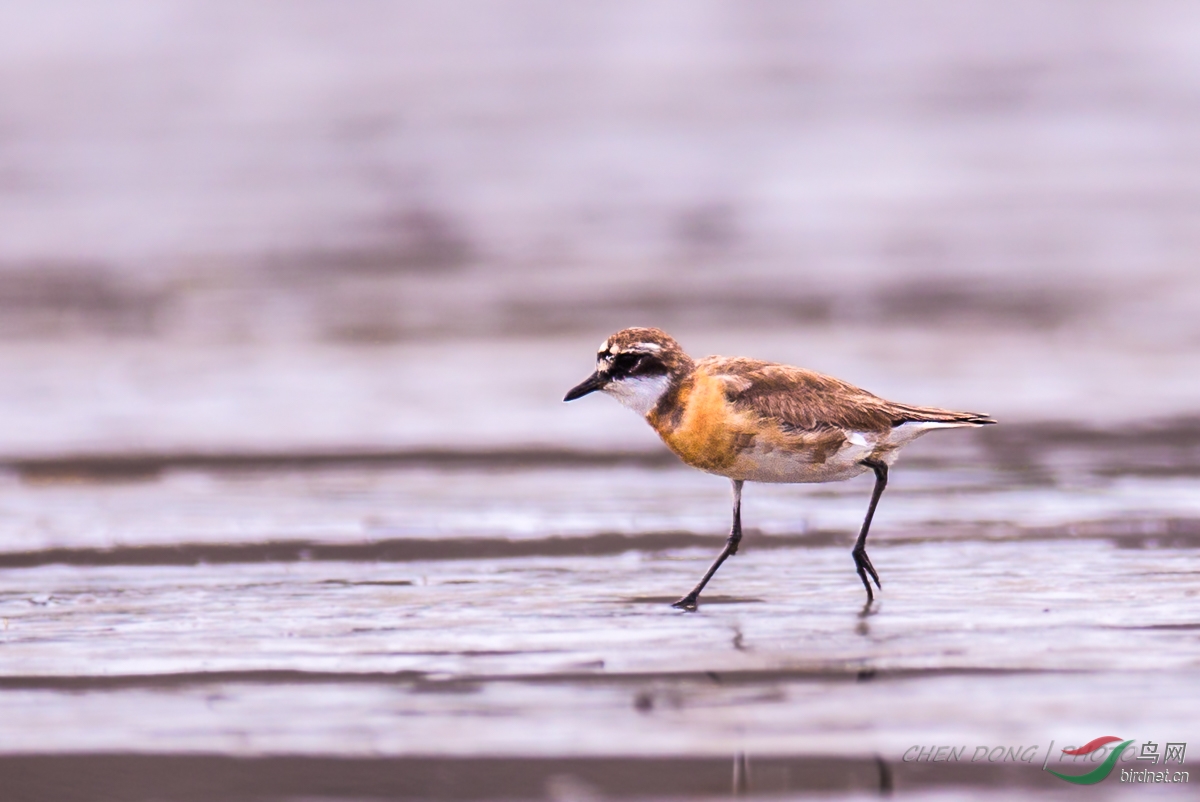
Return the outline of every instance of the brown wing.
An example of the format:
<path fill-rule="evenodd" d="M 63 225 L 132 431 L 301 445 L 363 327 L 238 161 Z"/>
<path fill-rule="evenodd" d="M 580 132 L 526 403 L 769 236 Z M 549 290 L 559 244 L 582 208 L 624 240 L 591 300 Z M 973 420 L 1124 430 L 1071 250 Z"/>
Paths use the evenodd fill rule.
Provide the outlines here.
<path fill-rule="evenodd" d="M 841 380 L 802 368 L 743 358 L 708 357 L 697 363 L 697 369 L 722 379 L 726 386 L 726 397 L 734 407 L 778 420 L 787 428 L 806 431 L 837 428 L 853 431 L 885 431 L 907 421 L 931 421 L 953 423 L 992 423 L 986 416 L 934 408 L 918 407 L 893 403 Z"/>

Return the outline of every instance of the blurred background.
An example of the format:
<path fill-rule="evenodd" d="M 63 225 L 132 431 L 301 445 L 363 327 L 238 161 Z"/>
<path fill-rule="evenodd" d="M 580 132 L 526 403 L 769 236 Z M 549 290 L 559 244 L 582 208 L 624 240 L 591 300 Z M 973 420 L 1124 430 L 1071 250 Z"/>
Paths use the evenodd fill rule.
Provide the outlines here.
<path fill-rule="evenodd" d="M 604 404 L 558 405 L 607 333 L 630 324 L 665 327 L 695 353 L 743 353 L 808 365 L 904 401 L 982 409 L 1008 420 L 1136 421 L 1191 412 L 1200 398 L 1200 272 L 1200 50 L 1200 12 L 1187 2 L 1010 4 L 778 2 L 615 3 L 581 9 L 551 2 L 114 2 L 8 3 L 0 14 L 0 404 L 4 452 L 445 445 L 449 437 L 471 443 L 645 444 L 645 432 Z"/>
<path fill-rule="evenodd" d="M 0 696 L 0 779 L 40 800 L 56 776 L 97 777 L 87 763 L 21 763 L 21 756 L 100 754 L 573 757 L 636 754 L 713 759 L 719 787 L 746 787 L 746 754 L 801 761 L 760 771 L 757 789 L 926 787 L 949 774 L 903 775 L 900 757 L 913 743 L 1082 743 L 1101 734 L 1164 740 L 1195 735 L 1200 494 L 1200 6 L 1183 0 L 1016 2 L 506 2 L 141 0 L 9 2 L 0 7 Z M 876 520 L 874 560 L 888 582 L 881 615 L 858 619 L 861 592 L 846 555 L 871 483 L 747 490 L 748 549 L 722 571 L 700 616 L 669 616 L 665 605 L 697 579 L 729 525 L 725 482 L 677 467 L 644 423 L 601 396 L 564 406 L 561 395 L 591 371 L 598 343 L 630 324 L 666 328 L 693 354 L 751 355 L 829 372 L 893 400 L 992 413 L 1003 426 L 927 438 L 904 454 Z M 477 763 L 413 781 L 409 795 L 589 797 L 560 767 L 528 787 L 503 784 Z M 704 793 L 709 786 L 646 785 L 662 766 L 622 787 L 603 770 L 589 781 L 612 793 Z M 1008 782 L 1039 788 L 1046 774 L 954 775 L 980 793 Z M 129 787 L 99 784 L 68 798 L 141 798 Z M 445 777 L 473 771 L 474 791 L 450 791 Z M 743 672 L 740 690 L 713 684 L 721 671 Z M 219 775 L 196 765 L 154 780 Z M 298 769 L 262 767 L 267 786 Z M 382 778 L 362 798 L 393 794 Z"/>

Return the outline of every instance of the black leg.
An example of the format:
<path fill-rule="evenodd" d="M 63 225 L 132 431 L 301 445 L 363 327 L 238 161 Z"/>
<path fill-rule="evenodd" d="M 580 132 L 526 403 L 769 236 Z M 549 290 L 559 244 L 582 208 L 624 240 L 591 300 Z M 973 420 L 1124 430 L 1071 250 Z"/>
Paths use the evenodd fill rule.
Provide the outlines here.
<path fill-rule="evenodd" d="M 731 531 L 724 548 L 697 586 L 686 596 L 673 603 L 673 607 L 689 610 L 696 610 L 698 597 L 711 578 L 728 557 L 736 554 L 742 536 L 740 515 L 741 497 L 744 480 L 731 480 L 733 492 L 733 518 Z"/>
<path fill-rule="evenodd" d="M 867 591 L 867 605 L 871 603 L 874 597 L 868 575 L 875 581 L 877 587 L 881 588 L 881 584 L 876 570 L 873 566 L 865 550 L 865 543 L 877 504 L 887 483 L 888 473 L 888 466 L 883 462 L 871 459 L 863 460 L 862 464 L 872 468 L 876 476 L 876 480 L 869 507 L 852 553 L 857 572 Z"/>

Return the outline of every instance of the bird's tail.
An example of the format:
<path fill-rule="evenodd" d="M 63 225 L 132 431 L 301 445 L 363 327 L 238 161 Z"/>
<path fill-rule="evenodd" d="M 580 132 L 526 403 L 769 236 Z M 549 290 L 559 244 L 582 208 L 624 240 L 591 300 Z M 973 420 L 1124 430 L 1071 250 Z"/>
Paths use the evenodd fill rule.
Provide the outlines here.
<path fill-rule="evenodd" d="M 938 408 L 913 406 L 901 404 L 892 404 L 894 425 L 910 422 L 923 422 L 941 424 L 948 426 L 978 426 L 994 424 L 998 422 L 986 414 L 946 410 Z"/>

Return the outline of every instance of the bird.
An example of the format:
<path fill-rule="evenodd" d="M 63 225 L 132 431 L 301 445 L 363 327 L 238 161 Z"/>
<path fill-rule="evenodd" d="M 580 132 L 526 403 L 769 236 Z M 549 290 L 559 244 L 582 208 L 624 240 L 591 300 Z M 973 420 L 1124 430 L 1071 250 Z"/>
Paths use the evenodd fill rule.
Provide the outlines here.
<path fill-rule="evenodd" d="M 925 433 L 938 429 L 987 426 L 997 421 L 983 414 L 891 402 L 842 380 L 807 369 L 750 358 L 711 356 L 693 361 L 674 338 L 658 328 L 632 327 L 615 332 L 599 346 L 595 372 L 567 392 L 563 402 L 571 402 L 599 390 L 644 418 L 671 451 L 689 466 L 730 479 L 733 488 L 732 526 L 724 548 L 696 586 L 672 606 L 694 612 L 702 591 L 727 558 L 737 554 L 742 537 L 741 506 L 743 483 L 822 483 L 849 479 L 873 471 L 875 485 L 852 553 L 855 569 L 867 592 L 866 612 L 875 598 L 870 579 L 882 591 L 879 575 L 866 552 L 867 536 L 891 467 L 902 448 Z"/>

